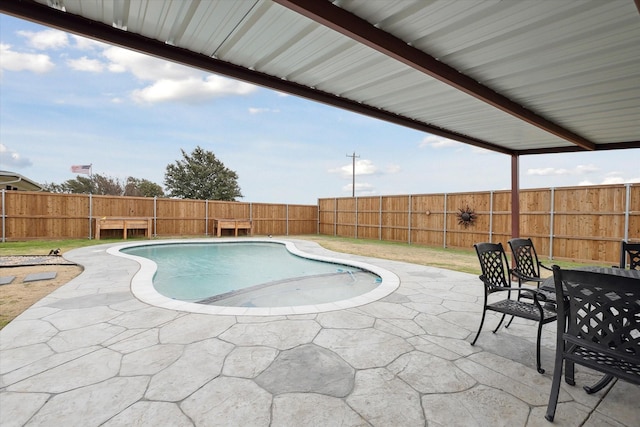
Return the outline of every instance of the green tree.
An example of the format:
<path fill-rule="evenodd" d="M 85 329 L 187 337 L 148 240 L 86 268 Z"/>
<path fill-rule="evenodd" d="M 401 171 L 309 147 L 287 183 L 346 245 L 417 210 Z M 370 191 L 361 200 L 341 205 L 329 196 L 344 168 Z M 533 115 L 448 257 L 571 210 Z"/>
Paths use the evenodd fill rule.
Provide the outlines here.
<path fill-rule="evenodd" d="M 124 196 L 153 197 L 160 197 L 164 196 L 164 192 L 161 186 L 148 180 L 144 179 L 140 179 L 132 177 L 128 177 L 124 189 Z"/>
<path fill-rule="evenodd" d="M 238 177 L 236 172 L 229 169 L 209 151 L 204 150 L 198 145 L 190 155 L 181 149 L 183 159 L 167 165 L 164 184 L 170 196 L 187 199 L 212 200 L 234 201 L 239 197 L 243 197 L 237 182 Z"/>
<path fill-rule="evenodd" d="M 94 179 L 95 175 L 88 177 L 78 175 L 76 178 L 68 180 L 58 185 L 56 184 L 51 184 L 51 189 L 61 193 L 88 194 L 90 193 L 97 194 L 95 188 Z"/>
<path fill-rule="evenodd" d="M 120 182 L 120 181 L 114 178 L 105 176 L 98 174 L 93 174 L 92 177 L 93 194 L 102 195 L 114 195 L 119 196 L 123 195 L 124 191 L 123 185 Z"/>
<path fill-rule="evenodd" d="M 110 195 L 121 196 L 141 196 L 146 197 L 163 196 L 164 194 L 161 186 L 145 179 L 140 179 L 132 177 L 128 177 L 125 183 L 115 178 L 98 174 L 94 174 L 90 176 L 78 176 L 74 179 L 70 179 L 60 184 L 52 183 L 45 184 L 46 191 L 57 193 L 78 194 Z"/>

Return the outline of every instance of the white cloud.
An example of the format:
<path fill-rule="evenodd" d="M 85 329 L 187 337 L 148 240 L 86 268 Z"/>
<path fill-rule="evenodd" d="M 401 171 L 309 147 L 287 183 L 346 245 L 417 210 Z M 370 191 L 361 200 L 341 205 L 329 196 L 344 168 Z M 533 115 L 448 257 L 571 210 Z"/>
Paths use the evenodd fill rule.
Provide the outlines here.
<path fill-rule="evenodd" d="M 54 68 L 55 66 L 48 56 L 43 54 L 20 53 L 12 50 L 10 45 L 4 44 L 0 44 L 0 70 L 19 71 L 31 71 L 39 74 L 48 72 Z"/>
<path fill-rule="evenodd" d="M 0 167 L 9 169 L 16 168 L 20 168 L 27 167 L 32 165 L 32 163 L 29 159 L 21 157 L 19 153 L 14 150 L 10 149 L 3 144 L 0 144 Z"/>
<path fill-rule="evenodd" d="M 91 59 L 84 56 L 78 59 L 71 59 L 67 61 L 67 65 L 71 68 L 78 71 L 97 72 L 102 72 L 104 68 L 104 64 L 96 59 Z"/>
<path fill-rule="evenodd" d="M 361 159 L 363 160 L 356 160 L 355 165 L 355 175 L 372 175 L 378 173 L 377 167 L 369 160 Z M 330 169 L 328 173 L 338 173 L 345 177 L 352 177 L 354 169 L 353 162 L 338 168 Z"/>
<path fill-rule="evenodd" d="M 134 90 L 131 95 L 134 100 L 139 103 L 150 103 L 174 101 L 181 101 L 191 103 L 197 103 L 204 102 L 217 97 L 235 95 L 244 95 L 257 91 L 257 86 L 219 76 L 204 73 L 195 69 L 116 47 L 110 47 L 104 50 L 103 54 L 109 61 L 108 70 L 112 72 L 130 72 L 140 80 L 153 82 L 149 85 L 141 89 Z"/>
<path fill-rule="evenodd" d="M 68 37 L 66 33 L 55 29 L 47 29 L 39 32 L 23 31 L 18 31 L 18 35 L 25 37 L 29 46 L 40 50 L 51 49 L 61 49 L 67 47 L 69 43 Z"/>
<path fill-rule="evenodd" d="M 204 74 L 198 70 L 136 52 L 117 47 L 108 47 L 103 51 L 103 55 L 109 62 L 109 71 L 118 72 L 126 71 L 131 72 L 134 76 L 143 81 L 178 80 L 183 80 L 196 77 Z"/>
<path fill-rule="evenodd" d="M 281 111 L 277 109 L 250 107 L 249 109 L 249 113 L 251 114 L 270 113 L 278 113 Z"/>
<path fill-rule="evenodd" d="M 74 42 L 73 46 L 77 49 L 85 51 L 92 50 L 102 50 L 106 49 L 110 47 L 108 44 L 95 40 L 80 36 L 76 35 L 71 35 L 71 37 Z"/>
<path fill-rule="evenodd" d="M 244 95 L 253 92 L 257 88 L 252 85 L 228 79 L 218 76 L 208 76 L 205 80 L 193 78 L 182 80 L 169 80 L 165 79 L 154 82 L 153 84 L 143 89 L 135 90 L 132 94 L 133 99 L 137 102 L 142 103 L 149 103 L 164 102 L 176 100 L 192 103 L 204 102 L 216 97 L 231 95 Z"/>
<path fill-rule="evenodd" d="M 560 168 L 546 167 L 548 168 L 531 168 L 526 171 L 527 175 L 548 176 L 571 175 L 579 175 L 590 174 L 599 171 L 599 168 L 594 165 L 591 164 L 587 165 L 579 165 L 572 169 Z"/>
<path fill-rule="evenodd" d="M 601 184 L 618 184 L 633 183 L 640 182 L 640 177 L 625 179 L 622 172 L 615 171 L 606 174 Z"/>
<path fill-rule="evenodd" d="M 419 148 L 422 148 L 430 146 L 435 148 L 452 147 L 456 146 L 461 145 L 459 142 L 438 136 L 430 134 L 423 138 L 419 145 Z"/>
<path fill-rule="evenodd" d="M 55 30 L 45 30 L 38 32 L 21 31 L 20 35 L 26 38 L 29 45 L 38 49 L 57 49 L 65 47 L 71 47 L 102 55 L 103 60 L 90 55 L 67 60 L 67 64 L 72 70 L 98 73 L 107 70 L 113 73 L 130 73 L 140 81 L 149 83 L 145 86 L 131 91 L 131 98 L 137 103 L 151 103 L 177 101 L 192 103 L 202 103 L 221 96 L 247 95 L 257 90 L 257 86 L 216 75 L 205 73 L 199 70 L 121 48 L 108 45 L 81 37 L 73 36 L 74 45 L 70 46 L 68 34 Z M 54 66 L 49 56 L 14 52 L 9 45 L 2 45 L 0 69 L 15 71 L 28 70 L 41 73 L 51 70 Z M 253 114 L 261 112 L 277 112 L 277 110 L 258 109 L 250 112 Z M 121 102 L 120 97 L 114 102 Z"/>
<path fill-rule="evenodd" d="M 558 174 L 556 172 L 557 169 L 550 167 L 546 167 L 548 168 L 531 168 L 526 171 L 527 175 L 536 175 L 541 176 L 554 175 Z"/>
<path fill-rule="evenodd" d="M 622 184 L 626 182 L 626 181 L 623 177 L 617 176 L 608 176 L 610 177 L 605 177 L 603 181 L 602 180 L 602 184 Z"/>
<path fill-rule="evenodd" d="M 378 169 L 370 160 L 356 160 L 355 169 L 356 175 L 371 175 L 377 173 Z"/>

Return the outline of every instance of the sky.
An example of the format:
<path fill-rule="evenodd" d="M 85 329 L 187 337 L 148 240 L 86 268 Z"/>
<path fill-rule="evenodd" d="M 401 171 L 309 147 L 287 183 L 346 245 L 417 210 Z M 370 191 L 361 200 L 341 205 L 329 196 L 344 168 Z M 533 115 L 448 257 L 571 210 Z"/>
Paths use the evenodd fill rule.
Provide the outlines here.
<path fill-rule="evenodd" d="M 319 198 L 352 196 L 353 157 L 355 153 L 355 196 L 448 193 L 508 190 L 511 186 L 511 157 L 491 152 L 312 101 L 172 63 L 0 14 L 0 170 L 16 172 L 40 184 L 59 183 L 78 177 L 70 169 L 72 165 L 92 164 L 92 173 L 123 180 L 130 176 L 163 185 L 167 166 L 182 159 L 182 150 L 189 154 L 198 146 L 213 153 L 226 167 L 238 173 L 238 183 L 244 197 L 239 201 L 261 203 L 316 204 Z M 520 156 L 520 189 L 640 182 L 640 149 L 597 152 Z"/>

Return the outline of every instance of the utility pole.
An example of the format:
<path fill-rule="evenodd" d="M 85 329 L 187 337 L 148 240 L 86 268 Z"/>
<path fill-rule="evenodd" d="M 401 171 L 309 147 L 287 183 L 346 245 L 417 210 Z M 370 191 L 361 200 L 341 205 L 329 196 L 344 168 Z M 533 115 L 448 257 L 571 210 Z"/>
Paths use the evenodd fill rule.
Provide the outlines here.
<path fill-rule="evenodd" d="M 356 155 L 354 151 L 352 155 L 348 155 L 347 153 L 346 157 L 351 157 L 352 159 L 352 197 L 355 197 L 355 159 L 361 157 Z"/>

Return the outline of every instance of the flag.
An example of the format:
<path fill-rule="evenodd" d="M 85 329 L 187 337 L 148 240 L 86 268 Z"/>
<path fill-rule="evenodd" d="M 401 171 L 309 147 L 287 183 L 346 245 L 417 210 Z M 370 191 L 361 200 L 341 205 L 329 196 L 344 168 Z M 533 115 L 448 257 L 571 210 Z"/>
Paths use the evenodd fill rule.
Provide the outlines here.
<path fill-rule="evenodd" d="M 88 165 L 72 165 L 70 170 L 74 173 L 85 174 L 91 174 L 91 169 L 92 165 L 90 164 Z"/>

